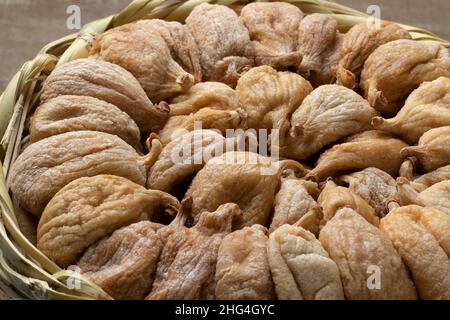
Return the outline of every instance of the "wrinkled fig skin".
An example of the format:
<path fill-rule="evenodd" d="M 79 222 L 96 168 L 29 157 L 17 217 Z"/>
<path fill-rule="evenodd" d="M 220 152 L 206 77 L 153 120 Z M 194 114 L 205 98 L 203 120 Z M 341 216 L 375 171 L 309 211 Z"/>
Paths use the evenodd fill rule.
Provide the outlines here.
<path fill-rule="evenodd" d="M 68 132 L 88 130 L 105 132 L 119 137 L 139 151 L 143 151 L 140 142 L 140 132 L 135 122 L 125 113 L 113 105 L 98 99 L 92 97 L 82 96 L 59 96 L 50 100 L 38 107 L 33 115 L 30 127 L 30 141 L 34 143 L 48 137 Z"/>
<path fill-rule="evenodd" d="M 333 83 L 335 79 L 335 70 L 340 59 L 341 48 L 343 41 L 343 35 L 339 32 L 337 21 L 323 14 L 312 14 L 305 17 L 300 24 L 299 39 L 299 51 L 303 57 L 298 72 L 306 78 L 316 87 L 325 84 Z"/>
<path fill-rule="evenodd" d="M 375 50 L 365 62 L 361 77 L 361 87 L 364 92 L 364 96 L 375 109 L 385 114 L 390 115 L 394 114 L 399 110 L 401 101 L 406 97 L 423 82 L 434 80 L 442 76 L 450 77 L 450 60 L 448 50 L 439 44 L 425 44 L 421 42 L 410 40 L 396 40 L 382 45 Z"/>
<path fill-rule="evenodd" d="M 275 196 L 274 205 L 274 211 L 272 220 L 269 231 L 270 234 L 279 227 L 285 224 L 293 224 L 300 220 L 306 213 L 317 206 L 317 204 L 313 197 L 315 195 L 319 193 L 318 185 L 311 181 L 300 179 L 290 172 L 286 173 L 284 172 L 281 181 L 280 189 Z"/>
<path fill-rule="evenodd" d="M 177 96 L 170 100 L 170 116 L 175 116 L 188 115 L 192 113 L 195 113 L 201 109 L 206 108 L 217 110 L 236 110 L 240 108 L 240 103 L 235 90 L 224 84 L 219 82 L 204 82 L 196 84 L 185 93 Z"/>
<path fill-rule="evenodd" d="M 224 237 L 231 232 L 233 216 L 237 215 L 241 212 L 236 204 L 229 203 L 220 207 L 214 212 L 203 212 L 198 222 L 192 229 L 181 228 L 171 233 L 167 239 L 159 260 L 152 291 L 146 299 L 153 300 L 215 300 L 215 276 L 218 251 Z"/>
<path fill-rule="evenodd" d="M 266 235 L 267 230 L 260 225 L 254 225 L 228 234 L 224 239 L 219 248 L 215 280 L 216 284 L 215 295 L 217 300 L 271 300 L 275 299 L 274 289 L 269 266 L 267 248 L 268 238 Z"/>
<path fill-rule="evenodd" d="M 259 2 L 247 4 L 241 11 L 240 17 L 246 27 L 249 31 L 252 46 L 251 53 L 255 58 L 256 65 L 268 65 L 279 70 L 285 70 L 289 68 L 297 69 L 302 59 L 300 52 L 298 52 L 298 37 L 300 23 L 304 15 L 299 8 L 288 3 L 280 2 L 265 3 Z"/>
<path fill-rule="evenodd" d="M 338 269 L 335 262 L 329 258 L 327 253 L 313 234 L 298 226 L 283 225 L 272 233 L 270 234 L 268 246 L 269 262 L 277 296 L 281 300 L 344 300 L 344 295 Z"/>
<path fill-rule="evenodd" d="M 364 199 L 370 206 L 374 208 L 377 216 L 381 218 L 385 216 L 389 211 L 388 205 L 397 192 L 397 185 L 395 180 L 388 173 L 376 168 L 368 168 L 361 171 L 339 177 L 339 181 L 347 184 L 352 192 Z"/>
<path fill-rule="evenodd" d="M 190 68 L 192 73 L 199 68 L 199 55 L 197 47 L 190 41 L 185 42 L 179 39 L 186 39 L 190 36 L 187 29 L 175 22 L 169 22 L 154 19 L 150 20 L 142 20 L 111 29 L 97 37 L 96 41 L 89 54 L 96 59 L 118 64 L 133 74 L 139 82 L 149 98 L 154 102 L 158 102 L 186 91 L 200 79 L 197 73 L 196 77 L 188 72 Z M 179 63 L 187 61 L 192 68 Z"/>
<path fill-rule="evenodd" d="M 338 266 L 346 299 L 351 300 L 406 300 L 417 299 L 417 295 L 412 281 L 402 260 L 389 239 L 377 228 L 370 224 L 356 212 L 349 208 L 343 208 L 338 211 L 335 216 L 322 230 L 320 234 L 320 241 L 327 252 Z M 368 278 L 372 273 L 367 272 L 374 266 L 378 267 L 380 271 L 380 289 L 369 289 L 368 284 L 373 282 Z"/>
<path fill-rule="evenodd" d="M 146 184 L 148 170 L 156 160 L 162 147 L 157 139 L 152 141 L 152 149 L 148 155 L 142 157 L 130 146 L 118 137 L 106 133 L 91 131 L 76 131 L 62 134 L 45 139 L 33 144 L 26 148 L 13 164 L 8 179 L 8 185 L 18 201 L 23 208 L 39 218 L 46 205 L 59 190 L 72 181 L 82 177 L 88 177 L 103 174 L 112 174 L 123 177 L 143 186 Z"/>
<path fill-rule="evenodd" d="M 434 300 L 441 299 L 446 300 L 450 299 L 450 247 L 449 243 L 450 225 L 450 218 L 445 214 L 434 208 L 423 208 L 418 206 L 411 205 L 392 210 L 387 216 L 381 220 L 380 228 L 392 241 L 397 250 L 410 271 L 416 287 L 421 298 Z"/>
<path fill-rule="evenodd" d="M 143 300 L 150 292 L 157 263 L 163 245 L 157 231 L 164 226 L 146 221 L 142 221 L 122 228 L 115 231 L 111 236 L 104 239 L 89 247 L 78 262 L 77 265 L 81 269 L 81 273 L 100 287 L 116 300 Z"/>
<path fill-rule="evenodd" d="M 402 206 L 413 204 L 425 207 L 435 207 L 445 213 L 450 214 L 450 180 L 446 180 L 436 183 L 420 192 L 416 191 L 407 179 L 403 178 L 397 178 L 398 190 L 397 198 Z"/>
<path fill-rule="evenodd" d="M 236 88 L 236 91 L 240 101 L 248 116 L 247 121 L 248 128 L 259 129 L 280 129 L 280 145 L 289 129 L 289 119 L 293 111 L 299 107 L 305 97 L 312 92 L 313 89 L 310 83 L 300 76 L 294 73 L 288 72 L 278 72 L 274 69 L 268 66 L 261 66 L 252 69 L 243 75 L 240 79 Z"/>
<path fill-rule="evenodd" d="M 308 158 L 319 151 L 325 146 L 331 143 L 335 142 L 344 137 L 370 129 L 372 118 L 378 114 L 363 98 L 353 91 L 344 87 L 336 85 L 323 85 L 316 89 L 305 98 L 302 103 L 292 115 L 289 135 L 286 140 L 286 144 L 281 150 L 281 154 L 286 157 L 300 160 Z"/>
<path fill-rule="evenodd" d="M 338 65 L 337 74 L 337 84 L 353 89 L 358 86 L 360 74 L 366 60 L 375 49 L 384 44 L 393 41 L 401 39 L 411 39 L 411 35 L 397 24 L 385 21 L 380 21 L 380 26 L 371 25 L 366 22 L 360 23 L 355 25 L 345 34 L 341 51 L 341 58 Z"/>
<path fill-rule="evenodd" d="M 419 161 L 420 166 L 425 172 L 429 172 L 450 164 L 450 126 L 449 126 L 432 129 L 423 134 L 419 141 L 417 146 L 406 147 L 400 151 L 404 157 L 414 157 Z"/>
<path fill-rule="evenodd" d="M 202 68 L 204 81 L 215 81 L 222 82 L 232 87 L 236 86 L 237 81 L 240 77 L 242 73 L 253 67 L 254 63 L 253 59 L 247 57 L 250 50 L 250 40 L 249 33 L 242 22 L 233 10 L 223 5 L 212 5 L 205 3 L 196 6 L 186 20 L 186 24 L 197 44 L 200 52 L 200 61 Z"/>
<path fill-rule="evenodd" d="M 411 144 L 415 144 L 423 134 L 431 129 L 446 126 L 450 126 L 450 78 L 441 77 L 433 81 L 422 83 L 419 88 L 413 91 L 406 100 L 405 104 L 395 117 L 390 119 L 384 119 L 381 117 L 375 117 L 372 121 L 373 126 L 377 129 L 387 131 L 402 136 L 404 140 Z"/>
<path fill-rule="evenodd" d="M 328 180 L 318 199 L 318 202 L 322 209 L 323 219 L 320 224 L 323 226 L 335 216 L 337 211 L 342 208 L 347 207 L 352 209 L 364 218 L 368 222 L 377 227 L 379 224 L 379 219 L 376 215 L 375 210 L 362 198 L 358 195 L 352 192 L 350 189 L 338 186 L 331 180 Z"/>
<path fill-rule="evenodd" d="M 112 233 L 117 229 L 144 220 L 149 220 L 156 214 L 167 212 L 171 213 L 179 208 L 179 203 L 177 199 L 161 191 L 149 190 L 122 177 L 106 175 L 101 175 L 93 177 L 83 178 L 73 181 L 59 191 L 51 200 L 45 209 L 39 222 L 37 235 L 38 241 L 37 247 L 53 261 L 62 267 L 66 267 L 77 262 L 86 248 Z"/>
<path fill-rule="evenodd" d="M 41 96 L 41 102 L 44 103 L 61 95 L 72 95 L 89 96 L 94 97 L 112 104 L 129 115 L 136 123 L 143 134 L 153 130 L 157 130 L 163 126 L 169 115 L 169 109 L 164 105 L 153 105 L 134 76 L 126 70 L 119 66 L 111 63 L 89 59 L 80 59 L 62 65 L 57 67 L 44 82 L 43 89 Z"/>
<path fill-rule="evenodd" d="M 414 176 L 414 172 L 412 175 L 408 175 L 407 178 L 412 180 L 410 183 L 413 188 L 418 192 L 420 192 L 435 184 L 445 180 L 450 180 L 450 165 L 442 167 L 428 173 L 424 174 L 420 176 Z"/>
<path fill-rule="evenodd" d="M 373 130 L 354 135 L 348 138 L 341 144 L 337 144 L 323 153 L 319 158 L 314 169 L 309 172 L 306 178 L 321 181 L 347 171 L 355 171 L 364 169 L 370 167 L 375 167 L 388 173 L 393 176 L 397 176 L 404 158 L 399 152 L 408 145 L 401 140 L 397 139 L 386 133 Z"/>
<path fill-rule="evenodd" d="M 220 156 L 212 159 L 197 173 L 185 196 L 193 198 L 193 212 L 194 222 L 198 220 L 200 214 L 205 211 L 214 211 L 222 204 L 232 202 L 238 204 L 243 213 L 235 217 L 233 224 L 233 230 L 256 224 L 266 225 L 267 221 L 272 210 L 276 192 L 279 185 L 281 173 L 288 166 L 297 167 L 302 172 L 301 165 L 290 160 L 276 162 L 272 162 L 270 158 L 247 152 L 228 152 Z"/>

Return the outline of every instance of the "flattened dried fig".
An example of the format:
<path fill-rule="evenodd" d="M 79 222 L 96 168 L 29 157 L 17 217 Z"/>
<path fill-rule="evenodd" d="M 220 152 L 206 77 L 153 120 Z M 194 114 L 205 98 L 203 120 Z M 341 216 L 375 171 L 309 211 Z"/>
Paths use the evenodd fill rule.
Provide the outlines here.
<path fill-rule="evenodd" d="M 302 103 L 292 115 L 291 120 L 290 134 L 286 140 L 286 144 L 281 150 L 281 154 L 287 157 L 297 159 L 305 159 L 311 156 L 327 145 L 349 135 L 361 132 L 371 128 L 371 119 L 378 114 L 363 98 L 353 91 L 347 88 L 336 85 L 323 85 L 316 89 L 305 98 Z"/>
<path fill-rule="evenodd" d="M 373 130 L 354 135 L 346 139 L 342 144 L 338 144 L 323 153 L 319 158 L 314 169 L 308 173 L 307 178 L 318 180 L 323 180 L 345 171 L 352 171 L 364 169 L 370 167 L 375 167 L 384 171 L 395 177 L 398 173 L 404 157 L 399 152 L 408 145 L 401 140 L 397 139 L 386 133 L 379 131 Z"/>
<path fill-rule="evenodd" d="M 298 37 L 300 23 L 304 15 L 299 8 L 291 4 L 282 2 L 265 3 L 261 2 L 256 2 L 246 5 L 242 10 L 240 16 L 245 25 L 249 31 L 252 46 L 251 53 L 255 58 L 256 65 L 268 65 L 274 68 L 286 70 L 291 67 L 297 69 L 302 59 L 301 54 L 297 51 L 298 47 Z"/>
<path fill-rule="evenodd" d="M 424 208 L 412 205 L 395 209 L 380 221 L 380 228 L 391 240 L 409 269 L 420 296 L 423 299 L 450 299 L 450 268 L 449 251 L 445 252 L 444 247 L 448 250 L 448 238 L 450 227 L 450 218 L 445 214 L 434 208 Z M 441 248 L 441 244 L 444 239 L 446 244 Z"/>
<path fill-rule="evenodd" d="M 93 131 L 76 131 L 53 136 L 30 145 L 16 160 L 12 166 L 8 179 L 8 185 L 20 204 L 28 211 L 39 217 L 47 204 L 58 191 L 72 181 L 82 177 L 88 177 L 103 174 L 112 174 L 126 178 L 136 183 L 144 186 L 146 182 L 148 169 L 154 164 L 162 148 L 160 142 L 156 139 L 152 140 L 152 149 L 148 155 L 141 157 L 134 149 L 121 139 L 116 136 L 105 133 Z"/>
<path fill-rule="evenodd" d="M 334 217 L 339 209 L 346 207 L 350 208 L 354 210 L 370 223 L 377 227 L 379 223 L 379 220 L 373 208 L 362 198 L 358 195 L 352 192 L 350 189 L 338 186 L 331 180 L 328 180 L 318 199 L 318 204 L 322 207 L 323 217 L 321 224 L 323 226 Z"/>
<path fill-rule="evenodd" d="M 331 257 L 338 266 L 346 298 L 350 300 L 376 300 L 380 299 L 395 300 L 402 300 L 417 299 L 416 291 L 405 266 L 391 242 L 380 230 L 369 223 L 351 208 L 341 208 L 320 232 L 320 241 Z M 369 277 L 374 267 L 379 269 L 380 275 L 380 288 L 368 289 Z"/>
<path fill-rule="evenodd" d="M 431 129 L 450 125 L 450 78 L 441 77 L 436 80 L 422 83 L 419 88 L 413 91 L 406 100 L 405 104 L 396 116 L 390 119 L 384 119 L 381 117 L 375 117 L 372 122 L 376 129 L 387 131 L 397 135 L 401 135 L 408 143 L 415 144 L 424 133 Z"/>
<path fill-rule="evenodd" d="M 93 177 L 81 178 L 70 183 L 63 188 L 50 200 L 43 213 L 38 226 L 38 248 L 52 260 L 59 265 L 63 267 L 76 263 L 86 249 L 93 244 L 112 233 L 117 229 L 144 220 L 150 220 L 152 216 L 165 212 L 172 213 L 178 209 L 179 203 L 177 199 L 161 191 L 149 190 L 122 177 L 106 175 L 101 175 Z"/>
<path fill-rule="evenodd" d="M 337 71 L 337 84 L 353 89 L 358 85 L 360 74 L 366 60 L 375 49 L 382 45 L 391 41 L 402 39 L 411 39 L 409 32 L 402 28 L 397 24 L 385 21 L 381 21 L 379 26 L 370 25 L 366 22 L 360 23 L 355 25 L 345 34 L 341 51 L 341 57 Z"/>
<path fill-rule="evenodd" d="M 142 20 L 111 29 L 97 37 L 90 53 L 94 58 L 117 64 L 131 72 L 137 79 L 150 99 L 157 102 L 173 96 L 189 89 L 196 81 L 200 81 L 201 77 L 199 65 L 199 52 L 187 28 L 176 22 L 168 22 L 155 19 L 150 20 Z"/>
<path fill-rule="evenodd" d="M 266 224 L 272 209 L 281 174 L 283 170 L 290 166 L 303 172 L 303 167 L 298 163 L 291 160 L 276 162 L 267 157 L 261 156 L 255 153 L 245 152 L 228 152 L 220 156 L 209 160 L 202 170 L 198 172 L 185 196 L 193 198 L 193 213 L 194 221 L 198 220 L 200 214 L 205 211 L 214 211 L 222 204 L 232 202 L 238 204 L 242 211 L 240 215 L 236 216 L 233 222 L 233 230 L 256 224 Z"/>
<path fill-rule="evenodd" d="M 204 108 L 208 108 L 218 110 L 237 110 L 240 106 L 239 100 L 236 94 L 235 90 L 224 84 L 219 82 L 204 82 L 196 84 L 185 93 L 177 96 L 170 100 L 170 115 L 173 116 L 188 115 L 196 112 Z"/>
<path fill-rule="evenodd" d="M 219 247 L 215 278 L 216 284 L 215 295 L 218 300 L 270 300 L 275 298 L 274 289 L 269 266 L 267 250 L 268 237 L 266 235 L 267 229 L 259 225 L 254 225 L 228 234 L 224 239 Z"/>
<path fill-rule="evenodd" d="M 157 130 L 163 126 L 169 115 L 169 109 L 164 105 L 156 106 L 149 100 L 139 83 L 133 75 L 126 70 L 119 66 L 111 63 L 89 59 L 80 59 L 62 65 L 56 68 L 44 82 L 43 89 L 41 96 L 41 102 L 46 102 L 61 95 L 72 95 L 89 96 L 94 97 L 112 104 L 129 115 L 136 123 L 140 129 L 142 134 L 152 130 Z"/>
<path fill-rule="evenodd" d="M 442 76 L 450 77 L 450 61 L 448 49 L 438 44 L 426 44 L 412 40 L 396 40 L 382 45 L 375 50 L 368 58 L 365 62 L 361 77 L 361 87 L 364 91 L 364 95 L 372 106 L 379 111 L 388 114 L 395 114 L 399 109 L 401 101 L 423 82 L 434 80 Z"/>
<path fill-rule="evenodd" d="M 425 172 L 429 172 L 441 167 L 448 165 L 450 165 L 450 126 L 449 126 L 432 129 L 423 134 L 419 141 L 417 146 L 406 147 L 401 150 L 401 154 L 405 157 L 415 157 L 419 162 L 421 167 Z"/>
<path fill-rule="evenodd" d="M 445 180 L 450 180 L 450 165 L 442 167 L 428 173 L 418 176 L 414 176 L 414 170 L 412 175 L 405 176 L 411 180 L 410 185 L 418 192 L 420 192 L 435 184 Z"/>
<path fill-rule="evenodd" d="M 151 290 L 153 278 L 157 263 L 163 245 L 157 231 L 164 226 L 147 221 L 143 221 L 122 228 L 113 232 L 111 236 L 107 237 L 88 248 L 76 265 L 80 268 L 82 274 L 99 286 L 115 299 L 122 300 L 141 300 L 145 298 Z"/>
<path fill-rule="evenodd" d="M 248 31 L 235 12 L 231 9 L 222 5 L 212 5 L 205 3 L 196 6 L 186 20 L 186 24 L 194 38 L 198 46 L 200 53 L 200 61 L 204 77 L 204 81 L 215 81 L 222 82 L 234 87 L 242 73 L 252 67 L 254 64 L 253 60 L 246 57 L 249 52 L 250 43 L 250 39 Z"/>
<path fill-rule="evenodd" d="M 368 168 L 361 171 L 339 177 L 339 181 L 346 183 L 351 191 L 366 201 L 369 205 L 375 209 L 375 212 L 378 217 L 384 217 L 389 211 L 388 204 L 396 194 L 397 191 L 396 186 L 396 182 L 388 173 L 376 168 Z"/>
<path fill-rule="evenodd" d="M 203 212 L 197 224 L 192 229 L 180 228 L 167 237 L 166 243 L 161 254 L 157 269 L 152 291 L 146 299 L 155 300 L 165 299 L 176 300 L 190 300 L 194 299 L 207 300 L 211 300 L 215 298 L 215 268 L 217 261 L 218 251 L 224 237 L 231 231 L 233 216 L 239 214 L 239 206 L 229 203 L 218 208 L 216 212 Z"/>
<path fill-rule="evenodd" d="M 302 218 L 308 211 L 317 206 L 317 204 L 313 197 L 315 195 L 319 193 L 318 185 L 313 182 L 297 178 L 291 169 L 285 171 L 281 180 L 280 188 L 275 197 L 274 204 L 274 212 L 269 231 L 269 234 L 279 227 L 285 224 L 289 224 L 292 225 Z"/>
<path fill-rule="evenodd" d="M 269 262 L 277 296 L 281 300 L 343 300 L 344 296 L 341 281 L 339 277 L 339 271 L 336 265 L 313 234 L 298 226 L 283 225 L 270 234 L 268 246 Z"/>
<path fill-rule="evenodd" d="M 140 132 L 135 122 L 125 113 L 113 105 L 98 99 L 92 97 L 82 96 L 59 96 L 50 100 L 38 107 L 33 115 L 30 127 L 30 141 L 33 143 L 48 137 L 67 132 L 88 130 L 105 132 L 119 137 L 139 151 L 143 151 L 140 142 Z"/>
<path fill-rule="evenodd" d="M 341 55 L 341 49 L 343 41 L 343 35 L 339 32 L 336 20 L 324 14 L 312 14 L 305 17 L 300 24 L 299 39 L 299 51 L 303 57 L 302 61 L 299 68 L 299 73 L 309 80 L 315 87 L 325 84 L 329 84 L 335 81 L 335 70 L 339 62 Z"/>

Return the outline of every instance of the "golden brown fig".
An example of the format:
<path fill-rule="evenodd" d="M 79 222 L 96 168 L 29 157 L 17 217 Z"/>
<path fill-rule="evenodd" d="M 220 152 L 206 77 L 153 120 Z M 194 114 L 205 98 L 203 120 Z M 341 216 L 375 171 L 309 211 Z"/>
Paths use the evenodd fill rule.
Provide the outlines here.
<path fill-rule="evenodd" d="M 401 101 L 406 97 L 424 81 L 431 81 L 443 76 L 450 77 L 450 61 L 448 49 L 436 43 L 424 43 L 412 40 L 396 40 L 382 45 L 375 50 L 365 62 L 361 77 L 361 86 L 365 95 L 372 107 L 385 114 L 395 114 L 399 109 Z"/>
<path fill-rule="evenodd" d="M 392 211 L 384 218 L 380 221 L 380 228 L 392 241 L 397 250 L 410 271 L 416 287 L 422 299 L 450 299 L 450 262 L 449 258 L 450 254 L 449 236 L 450 232 L 450 217 L 436 209 L 432 208 L 424 208 L 417 206 L 411 205 L 398 208 Z"/>
<path fill-rule="evenodd" d="M 431 129 L 446 126 L 450 126 L 450 78 L 441 77 L 433 81 L 422 83 L 407 99 L 404 106 L 394 118 L 384 120 L 382 117 L 375 117 L 372 122 L 376 129 L 387 131 L 397 135 L 401 135 L 405 141 L 411 144 L 415 144 L 424 133 Z"/>
<path fill-rule="evenodd" d="M 63 267 L 76 263 L 86 249 L 93 244 L 112 233 L 117 229 L 141 221 L 151 219 L 154 215 L 166 212 L 173 213 L 178 209 L 179 203 L 177 199 L 161 191 L 149 190 L 124 178 L 107 175 L 98 176 L 78 179 L 70 183 L 60 190 L 50 201 L 44 211 L 38 225 L 38 248 L 52 260 L 59 265 Z"/>
<path fill-rule="evenodd" d="M 253 66 L 255 62 L 247 57 L 250 47 L 250 39 L 248 31 L 236 13 L 231 9 L 222 5 L 212 5 L 204 3 L 195 7 L 186 20 L 186 24 L 194 38 L 198 46 L 200 53 L 200 61 L 203 71 L 204 81 L 218 81 L 234 87 L 241 74 Z"/>
<path fill-rule="evenodd" d="M 148 170 L 153 165 L 162 149 L 161 144 L 157 139 L 153 139 L 150 153 L 142 157 L 134 149 L 121 139 L 116 136 L 105 133 L 93 131 L 78 131 L 61 134 L 42 140 L 27 147 L 12 165 L 8 178 L 8 185 L 15 197 L 23 208 L 39 217 L 47 204 L 58 191 L 72 181 L 82 177 L 89 177 L 101 174 L 111 174 L 123 177 L 143 186 L 146 184 Z"/>
<path fill-rule="evenodd" d="M 401 175 L 403 177 L 405 177 L 410 180 L 410 185 L 418 192 L 420 192 L 435 184 L 445 180 L 450 180 L 450 164 L 425 174 L 417 176 L 415 175 L 413 170 L 409 173 Z M 410 160 L 406 160 L 406 162 Z"/>
<path fill-rule="evenodd" d="M 371 128 L 371 119 L 378 114 L 363 98 L 353 91 L 347 88 L 336 85 L 323 85 L 316 89 L 305 98 L 302 103 L 292 115 L 291 120 L 290 134 L 286 140 L 285 147 L 282 144 L 281 155 L 299 160 L 308 158 L 317 152 L 323 147 L 344 137 L 367 130 Z"/>
<path fill-rule="evenodd" d="M 218 110 L 236 110 L 240 108 L 240 103 L 235 90 L 224 84 L 219 82 L 206 82 L 202 83 L 197 83 L 185 93 L 177 96 L 170 100 L 170 115 L 173 116 L 188 115 L 197 112 L 203 108 L 208 108 Z"/>
<path fill-rule="evenodd" d="M 201 73 L 199 63 L 199 51 L 187 28 L 177 22 L 170 22 L 154 19 L 149 20 L 142 20 L 113 28 L 98 36 L 89 54 L 97 59 L 117 64 L 131 72 L 137 79 L 151 100 L 158 102 L 187 90 L 196 82 L 201 81 Z"/>
<path fill-rule="evenodd" d="M 324 14 L 312 14 L 305 17 L 300 24 L 299 39 L 299 50 L 303 58 L 299 70 L 300 74 L 306 78 L 316 87 L 325 84 L 333 83 L 335 79 L 335 70 L 340 59 L 341 55 L 341 49 L 343 41 L 343 35 L 339 32 L 336 20 Z"/>
<path fill-rule="evenodd" d="M 335 262 L 331 259 L 320 243 L 313 234 L 298 226 L 283 225 L 270 234 L 268 248 L 269 262 L 277 296 L 281 300 L 344 300 L 344 295 L 338 269 Z"/>
<path fill-rule="evenodd" d="M 384 171 L 395 177 L 398 173 L 404 157 L 399 152 L 408 145 L 401 140 L 397 139 L 386 133 L 373 130 L 354 135 L 348 138 L 341 143 L 324 152 L 319 158 L 314 169 L 309 172 L 306 178 L 318 180 L 324 180 L 346 171 L 352 171 L 361 170 L 370 167 L 375 167 Z"/>
<path fill-rule="evenodd" d="M 242 10 L 240 16 L 248 30 L 252 41 L 252 48 L 251 53 L 255 58 L 256 65 L 268 65 L 276 69 L 286 70 L 288 68 L 292 67 L 296 70 L 300 64 L 302 57 L 298 51 L 299 26 L 304 15 L 299 8 L 291 4 L 283 2 L 256 2 L 246 5 Z"/>
<path fill-rule="evenodd" d="M 439 168 L 450 164 L 450 126 L 449 126 L 432 129 L 423 134 L 419 141 L 417 146 L 406 147 L 400 151 L 404 157 L 416 157 L 421 167 L 425 172 L 429 172 Z"/>
<path fill-rule="evenodd" d="M 120 300 L 142 300 L 147 296 L 151 289 L 154 273 L 156 269 L 158 258 L 162 249 L 163 244 L 157 232 L 164 226 L 147 221 L 143 221 L 122 228 L 117 230 L 109 236 L 89 247 L 80 259 L 77 264 L 80 269 L 82 274 L 99 286 L 115 299 Z"/>
<path fill-rule="evenodd" d="M 348 300 L 377 300 L 381 299 L 392 300 L 402 300 L 417 299 L 416 291 L 402 260 L 389 239 L 377 228 L 370 224 L 351 208 L 341 208 L 322 230 L 320 234 L 320 241 L 337 265 L 339 269 L 345 296 Z"/>
<path fill-rule="evenodd" d="M 194 221 L 197 221 L 200 214 L 205 211 L 214 211 L 222 204 L 232 202 L 238 204 L 242 211 L 240 215 L 236 216 L 233 222 L 233 230 L 256 224 L 266 224 L 273 207 L 275 196 L 282 172 L 290 167 L 303 172 L 303 167 L 298 163 L 291 160 L 279 161 L 274 161 L 270 158 L 248 152 L 228 152 L 220 156 L 212 159 L 198 172 L 185 196 L 193 198 L 193 213 Z"/>
<path fill-rule="evenodd" d="M 94 97 L 112 104 L 129 115 L 136 123 L 140 129 L 142 134 L 152 130 L 157 130 L 163 126 L 169 115 L 169 109 L 164 103 L 158 106 L 153 105 L 134 76 L 126 70 L 119 66 L 111 63 L 89 59 L 80 59 L 62 65 L 57 67 L 44 82 L 41 97 L 41 102 L 44 103 L 61 95 L 72 95 L 89 96 Z"/>
<path fill-rule="evenodd" d="M 216 282 L 215 295 L 217 300 L 272 300 L 275 298 L 274 289 L 269 266 L 267 248 L 268 238 L 266 235 L 267 229 L 258 224 L 227 234 L 219 247 L 216 269 L 215 282 Z"/>
<path fill-rule="evenodd" d="M 359 77 L 365 62 L 372 52 L 381 45 L 394 40 L 403 39 L 411 39 L 409 32 L 402 28 L 397 24 L 385 21 L 380 21 L 380 26 L 371 25 L 366 22 L 360 23 L 355 25 L 345 34 L 341 51 L 341 57 L 337 71 L 337 84 L 353 89 L 358 85 Z"/>
<path fill-rule="evenodd" d="M 352 192 L 367 201 L 368 204 L 375 209 L 375 212 L 378 217 L 384 217 L 389 211 L 388 205 L 397 192 L 396 186 L 396 182 L 388 173 L 376 168 L 368 168 L 361 171 L 339 177 L 339 181 L 347 184 Z"/>
<path fill-rule="evenodd" d="M 30 127 L 30 141 L 33 143 L 48 137 L 68 132 L 88 130 L 105 132 L 119 137 L 139 151 L 143 151 L 140 142 L 140 132 L 135 122 L 125 113 L 113 105 L 98 99 L 92 97 L 82 96 L 59 96 L 50 100 L 38 107 L 33 115 Z"/>

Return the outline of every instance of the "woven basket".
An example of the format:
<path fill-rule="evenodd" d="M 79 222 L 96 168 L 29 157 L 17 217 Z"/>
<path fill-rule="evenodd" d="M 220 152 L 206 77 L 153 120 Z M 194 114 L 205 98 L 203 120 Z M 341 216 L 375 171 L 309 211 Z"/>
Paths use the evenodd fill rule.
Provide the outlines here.
<path fill-rule="evenodd" d="M 220 0 L 216 1 L 198 0 L 136 0 L 118 14 L 88 24 L 77 34 L 70 35 L 47 45 L 42 49 L 34 60 L 26 62 L 21 69 L 13 78 L 0 98 L 0 133 L 1 139 L 0 154 L 4 169 L 0 171 L 0 289 L 13 298 L 50 299 L 110 299 L 112 298 L 96 285 L 72 271 L 63 270 L 41 253 L 22 233 L 19 229 L 13 203 L 7 189 L 5 181 L 11 165 L 20 152 L 22 145 L 27 142 L 27 137 L 23 137 L 23 130 L 27 116 L 33 112 L 39 101 L 42 82 L 57 65 L 88 56 L 88 48 L 96 35 L 108 29 L 141 19 L 156 18 L 183 22 L 196 5 L 206 2 L 226 5 L 238 11 L 246 4 L 253 1 Z M 367 15 L 353 9 L 325 0 L 292 0 L 286 1 L 298 6 L 304 13 L 321 13 L 329 15 L 338 21 L 341 32 L 345 32 L 355 24 L 366 21 Z M 401 24 L 416 41 L 436 42 L 450 48 L 450 43 L 427 31 Z"/>

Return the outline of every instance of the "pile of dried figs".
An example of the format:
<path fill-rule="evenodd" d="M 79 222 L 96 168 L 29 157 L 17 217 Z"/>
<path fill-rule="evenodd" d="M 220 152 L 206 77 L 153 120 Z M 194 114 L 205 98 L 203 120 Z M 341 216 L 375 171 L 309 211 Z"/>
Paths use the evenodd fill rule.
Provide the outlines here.
<path fill-rule="evenodd" d="M 143 20 L 111 29 L 95 38 L 89 57 L 58 66 L 43 83 L 41 103 L 28 122 L 29 141 L 10 170 L 8 185 L 18 209 L 33 215 L 36 247 L 61 267 L 77 266 L 83 275 L 117 299 L 450 299 L 450 60 L 448 50 L 442 46 L 414 41 L 407 32 L 394 23 L 382 22 L 378 25 L 356 24 L 346 35 L 339 32 L 336 20 L 321 14 L 304 15 L 296 6 L 280 2 L 251 2 L 238 13 L 225 6 L 205 4 L 197 6 L 183 24 L 154 19 Z"/>

